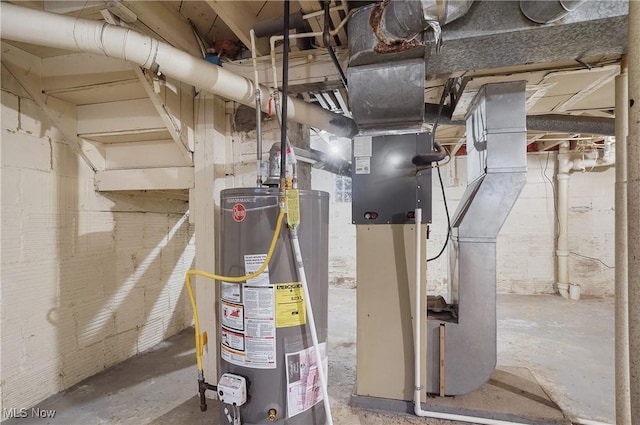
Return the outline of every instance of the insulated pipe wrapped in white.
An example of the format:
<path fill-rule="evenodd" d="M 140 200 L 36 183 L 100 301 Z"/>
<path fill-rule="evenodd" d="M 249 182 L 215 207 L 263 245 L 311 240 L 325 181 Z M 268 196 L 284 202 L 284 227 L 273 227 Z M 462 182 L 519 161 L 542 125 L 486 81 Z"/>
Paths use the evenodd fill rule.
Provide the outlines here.
<path fill-rule="evenodd" d="M 34 10 L 13 5 L 5 2 L 0 2 L 0 38 L 73 51 L 88 52 L 126 60 L 148 69 L 158 70 L 167 76 L 228 99 L 255 108 L 255 85 L 251 80 L 235 74 L 155 39 L 132 30 L 101 22 Z M 344 137 L 351 137 L 357 133 L 357 127 L 354 121 L 346 117 L 307 103 L 300 99 L 288 97 L 288 119 Z M 260 85 L 261 99 L 261 109 L 267 113 L 270 97 L 269 88 Z"/>

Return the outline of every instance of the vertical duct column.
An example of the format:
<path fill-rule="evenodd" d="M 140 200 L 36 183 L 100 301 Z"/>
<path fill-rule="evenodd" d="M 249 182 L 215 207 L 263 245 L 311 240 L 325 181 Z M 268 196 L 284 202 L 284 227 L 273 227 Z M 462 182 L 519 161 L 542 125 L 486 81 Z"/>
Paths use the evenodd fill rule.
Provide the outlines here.
<path fill-rule="evenodd" d="M 630 408 L 629 371 L 629 331 L 628 295 L 627 218 L 627 192 L 626 141 L 628 133 L 628 80 L 626 56 L 623 56 L 620 67 L 620 72 L 615 81 L 615 104 L 616 158 L 615 209 L 615 374 L 616 396 L 616 424 L 627 424 L 631 423 Z"/>
<path fill-rule="evenodd" d="M 427 393 L 440 393 L 440 324 L 446 326 L 445 351 L 445 395 L 456 395 L 471 392 L 487 382 L 494 370 L 496 362 L 496 243 L 499 232 L 526 182 L 526 136 L 525 81 L 488 85 L 482 87 L 471 104 L 467 118 L 467 151 L 468 185 L 452 221 L 452 233 L 449 255 L 453 307 L 458 311 L 456 320 L 431 318 L 427 323 L 427 362 L 428 368 Z"/>
<path fill-rule="evenodd" d="M 628 29 L 629 33 L 628 46 L 629 134 L 627 141 L 628 200 L 627 204 L 628 212 L 628 243 L 629 335 L 631 421 L 632 425 L 640 425 L 640 257 L 640 1 L 630 1 Z"/>

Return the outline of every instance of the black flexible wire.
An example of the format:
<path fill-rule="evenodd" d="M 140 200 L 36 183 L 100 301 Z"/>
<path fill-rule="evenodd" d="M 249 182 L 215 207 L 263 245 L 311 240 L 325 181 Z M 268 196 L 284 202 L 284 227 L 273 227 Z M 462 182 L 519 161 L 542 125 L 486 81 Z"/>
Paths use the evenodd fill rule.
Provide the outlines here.
<path fill-rule="evenodd" d="M 289 0 L 284 0 L 284 7 L 283 52 L 282 88 L 281 105 L 282 116 L 281 131 L 281 139 L 280 143 L 281 151 L 281 171 L 280 175 L 281 181 L 286 178 L 286 167 L 287 145 L 287 125 L 288 103 L 288 76 L 289 40 L 289 21 L 290 17 L 289 13 L 290 5 Z"/>
<path fill-rule="evenodd" d="M 436 256 L 426 260 L 429 262 L 438 259 L 444 252 L 447 246 L 451 233 L 451 225 L 449 212 L 446 197 L 444 186 L 441 174 L 440 168 L 438 166 L 437 170 L 441 189 L 442 192 L 444 205 L 447 218 L 447 235 L 440 251 Z"/>
<path fill-rule="evenodd" d="M 433 261 L 439 258 L 444 252 L 447 246 L 449 239 L 451 235 L 451 223 L 450 216 L 448 208 L 444 186 L 441 174 L 440 167 L 437 167 L 438 176 L 442 193 L 443 199 L 447 220 L 447 235 L 444 242 L 442 247 L 437 255 L 427 260 L 427 262 Z M 435 137 L 436 131 L 443 108 L 447 93 L 450 89 L 451 85 L 451 80 L 449 80 L 445 86 L 440 101 L 438 112 L 432 131 L 434 143 L 435 143 Z"/>

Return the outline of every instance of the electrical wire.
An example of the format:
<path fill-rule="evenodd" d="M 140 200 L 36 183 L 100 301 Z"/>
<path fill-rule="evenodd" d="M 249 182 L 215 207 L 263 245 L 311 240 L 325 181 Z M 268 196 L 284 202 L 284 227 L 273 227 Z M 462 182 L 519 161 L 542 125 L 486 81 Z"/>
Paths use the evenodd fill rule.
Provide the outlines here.
<path fill-rule="evenodd" d="M 282 116 L 280 130 L 281 130 L 280 139 L 281 158 L 280 181 L 280 202 L 282 205 L 286 182 L 286 161 L 288 145 L 287 142 L 287 130 L 288 98 L 289 72 L 288 63 L 290 42 L 289 35 L 290 4 L 288 0 L 284 0 L 283 52 L 282 77 L 282 99 L 280 107 Z"/>
<path fill-rule="evenodd" d="M 558 212 L 557 201 L 557 196 L 556 187 L 553 181 L 548 177 L 547 172 L 551 152 L 547 152 L 546 163 L 545 161 L 544 170 L 541 163 L 540 166 L 541 172 L 543 177 L 548 181 L 551 186 L 553 194 L 554 213 L 556 220 L 556 243 L 562 230 Z"/>
<path fill-rule="evenodd" d="M 615 266 L 610 266 L 600 259 L 601 258 L 592 257 L 584 255 L 572 251 L 568 252 L 572 255 L 590 260 L 601 263 L 603 266 L 609 269 L 615 269 Z"/>
<path fill-rule="evenodd" d="M 451 224 L 449 212 L 448 207 L 446 200 L 446 195 L 442 178 L 440 168 L 437 168 L 438 175 L 441 189 L 443 197 L 443 201 L 446 214 L 447 218 L 447 235 L 441 249 L 438 254 L 434 257 L 427 259 L 427 262 L 433 261 L 439 258 L 444 252 L 447 246 L 451 233 Z"/>
<path fill-rule="evenodd" d="M 438 254 L 434 257 L 426 259 L 428 263 L 439 258 L 444 252 L 448 244 L 449 239 L 451 235 L 451 221 L 447 203 L 446 194 L 441 174 L 440 165 L 439 164 L 434 167 L 436 168 L 442 193 L 444 206 L 447 219 L 447 235 L 441 248 Z M 435 142 L 435 137 L 440 118 L 448 92 L 451 86 L 452 81 L 450 78 L 447 82 L 443 90 L 439 105 L 437 116 L 432 129 L 433 139 Z M 449 153 L 449 159 L 444 165 L 451 160 L 451 156 Z"/>

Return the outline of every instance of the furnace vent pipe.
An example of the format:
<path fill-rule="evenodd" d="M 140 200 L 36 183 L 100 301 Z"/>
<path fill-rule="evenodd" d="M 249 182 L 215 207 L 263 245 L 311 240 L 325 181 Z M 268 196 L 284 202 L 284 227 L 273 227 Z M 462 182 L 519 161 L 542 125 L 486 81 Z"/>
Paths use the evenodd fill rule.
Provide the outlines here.
<path fill-rule="evenodd" d="M 520 5 L 521 12 L 530 20 L 536 23 L 543 24 L 551 23 L 559 20 L 582 5 L 587 0 L 561 0 L 557 1 L 521 0 Z"/>
<path fill-rule="evenodd" d="M 0 29 L 0 38 L 79 52 L 87 52 L 129 61 L 155 72 L 159 71 L 167 76 L 228 99 L 255 108 L 255 86 L 252 81 L 195 57 L 168 44 L 131 30 L 101 22 L 34 10 L 1 2 L 0 7 L 1 22 Z M 354 121 L 346 117 L 307 103 L 300 99 L 288 97 L 288 118 L 293 121 L 327 131 L 338 136 L 351 137 L 357 133 L 357 127 Z M 258 86 L 261 93 L 261 109 L 267 113 L 270 96 L 269 89 L 263 86 Z"/>

